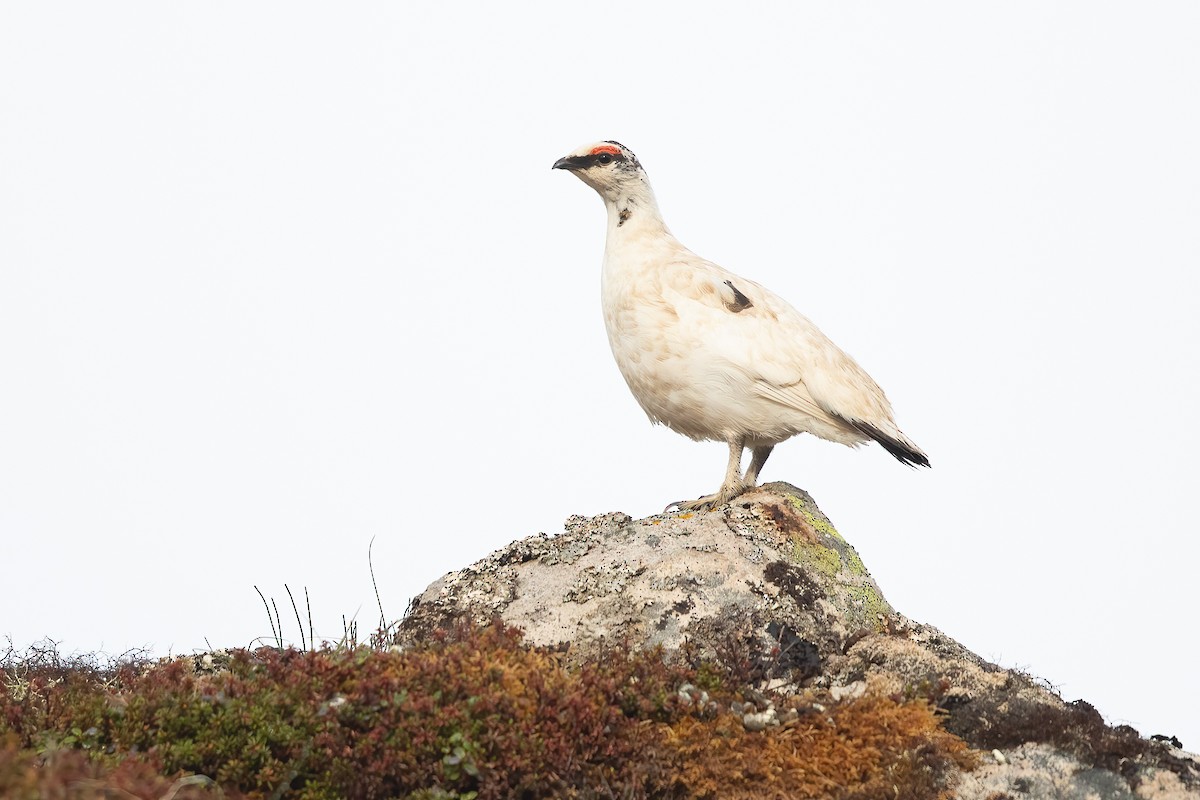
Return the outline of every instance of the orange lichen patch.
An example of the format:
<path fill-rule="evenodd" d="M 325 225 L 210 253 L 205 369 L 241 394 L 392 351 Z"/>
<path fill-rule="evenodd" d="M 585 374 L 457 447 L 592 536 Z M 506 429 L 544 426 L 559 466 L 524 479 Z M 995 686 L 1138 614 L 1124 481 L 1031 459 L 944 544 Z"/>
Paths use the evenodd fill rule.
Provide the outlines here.
<path fill-rule="evenodd" d="M 745 730 L 739 718 L 726 715 L 710 723 L 686 716 L 667 728 L 668 744 L 678 753 L 679 777 L 691 798 L 733 800 L 756 798 L 827 798 L 932 800 L 952 797 L 949 778 L 957 768 L 970 768 L 976 759 L 963 742 L 941 729 L 929 704 L 922 702 L 901 703 L 885 698 L 872 697 L 838 707 L 826 714 L 808 713 L 791 726 L 755 733 Z"/>
<path fill-rule="evenodd" d="M 589 155 L 597 155 L 603 153 L 607 153 L 616 156 L 622 155 L 620 148 L 612 145 L 602 145 L 594 148 L 590 151 Z"/>

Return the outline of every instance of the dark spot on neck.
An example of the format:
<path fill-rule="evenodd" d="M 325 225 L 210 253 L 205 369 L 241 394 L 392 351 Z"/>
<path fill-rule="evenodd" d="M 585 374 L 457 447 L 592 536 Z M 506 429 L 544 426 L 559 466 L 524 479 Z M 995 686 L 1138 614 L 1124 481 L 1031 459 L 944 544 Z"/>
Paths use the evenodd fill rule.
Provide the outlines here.
<path fill-rule="evenodd" d="M 622 226 L 631 216 L 631 211 L 627 208 L 619 210 L 619 218 L 618 227 Z"/>

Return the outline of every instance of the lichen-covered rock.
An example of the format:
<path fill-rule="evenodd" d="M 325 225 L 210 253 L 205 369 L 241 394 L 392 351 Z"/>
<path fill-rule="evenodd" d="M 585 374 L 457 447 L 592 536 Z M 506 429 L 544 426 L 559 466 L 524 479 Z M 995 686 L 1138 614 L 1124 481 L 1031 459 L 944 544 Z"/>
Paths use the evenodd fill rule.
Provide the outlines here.
<path fill-rule="evenodd" d="M 836 656 L 855 638 L 886 629 L 894 613 L 853 550 L 805 492 L 783 484 L 770 484 L 711 514 L 671 513 L 636 521 L 621 513 L 590 518 L 571 517 L 563 534 L 551 538 L 544 534 L 518 541 L 465 569 L 445 575 L 416 599 L 402 629 L 410 639 L 465 616 L 482 623 L 497 616 L 523 630 L 532 645 L 569 644 L 574 657 L 586 658 L 602 641 L 678 649 L 686 640 L 715 656 L 734 639 L 745 639 L 764 654 L 778 651 L 771 677 L 813 677 L 825 659 Z"/>
<path fill-rule="evenodd" d="M 1014 798 L 1060 798 L 1064 800 L 1166 800 L 1195 797 L 1194 787 L 1190 791 L 1177 773 L 1161 768 L 1149 767 L 1138 770 L 1136 780 L 1129 781 L 1117 771 L 1090 766 L 1074 756 L 1047 744 L 1025 744 L 1003 752 L 996 750 L 976 769 L 960 778 L 957 791 L 960 800 Z"/>
<path fill-rule="evenodd" d="M 613 646 L 641 648 L 658 646 L 694 661 L 712 659 L 753 687 L 783 694 L 822 689 L 834 701 L 866 695 L 925 696 L 942 710 L 944 728 L 993 758 L 957 790 L 961 800 L 1037 797 L 1200 798 L 1200 761 L 1168 744 L 1146 740 L 1130 728 L 1110 728 L 1086 702 L 1069 703 L 1028 676 L 986 662 L 934 628 L 907 620 L 890 606 L 858 556 L 806 493 L 786 483 L 768 484 L 708 513 L 667 513 L 636 521 L 621 513 L 569 518 L 562 534 L 522 539 L 466 568 L 443 576 L 415 600 L 400 628 L 400 642 L 420 641 L 465 619 L 482 624 L 497 618 L 524 630 L 527 644 L 561 648 L 568 660 L 587 661 Z M 766 728 L 777 722 L 765 702 L 742 711 L 747 729 Z"/>

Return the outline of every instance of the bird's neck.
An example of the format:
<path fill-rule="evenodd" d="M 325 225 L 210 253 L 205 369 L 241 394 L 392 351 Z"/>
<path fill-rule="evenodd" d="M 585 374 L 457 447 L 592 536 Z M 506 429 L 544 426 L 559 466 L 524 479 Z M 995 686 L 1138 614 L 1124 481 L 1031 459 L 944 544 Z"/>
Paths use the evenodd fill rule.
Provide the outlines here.
<path fill-rule="evenodd" d="M 666 227 L 652 193 L 647 190 L 644 194 L 618 196 L 612 200 L 606 199 L 608 221 L 602 277 L 602 291 L 607 299 L 611 292 L 627 289 L 647 274 L 685 250 Z M 605 303 L 613 303 L 610 297 Z"/>
<path fill-rule="evenodd" d="M 635 190 L 623 192 L 612 199 L 605 198 L 608 221 L 607 235 L 610 243 L 617 239 L 625 238 L 635 233 L 640 235 L 645 233 L 670 235 L 664 223 L 655 198 L 649 186 L 640 186 Z"/>

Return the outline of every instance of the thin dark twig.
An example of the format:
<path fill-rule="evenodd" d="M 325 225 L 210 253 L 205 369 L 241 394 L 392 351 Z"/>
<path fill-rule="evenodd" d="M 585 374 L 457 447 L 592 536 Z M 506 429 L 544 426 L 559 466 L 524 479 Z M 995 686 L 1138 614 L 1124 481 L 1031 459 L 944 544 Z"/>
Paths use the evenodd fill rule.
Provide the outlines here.
<path fill-rule="evenodd" d="M 275 626 L 274 621 L 271 616 L 271 610 L 264 595 L 255 584 L 254 589 L 258 593 L 264 604 L 273 635 L 278 643 L 282 646 L 282 642 L 281 637 Z"/>
<path fill-rule="evenodd" d="M 308 650 L 305 638 L 305 634 L 303 625 L 293 594 L 287 584 L 284 584 L 285 590 L 288 594 L 292 605 L 301 638 L 302 650 Z"/>
<path fill-rule="evenodd" d="M 382 630 L 387 628 L 387 624 L 379 593 L 378 586 L 373 568 L 372 556 L 371 553 L 375 537 L 373 536 L 369 543 L 368 552 L 368 559 L 369 569 L 376 598 L 380 613 L 380 617 L 379 628 Z"/>
<path fill-rule="evenodd" d="M 271 604 L 274 609 L 275 616 L 278 627 L 277 644 L 280 649 L 283 649 L 282 626 L 280 615 L 274 598 L 271 599 Z"/>
<path fill-rule="evenodd" d="M 309 641 L 311 646 L 315 649 L 315 637 L 313 631 L 311 608 L 307 587 L 305 586 L 304 588 L 309 627 Z"/>

